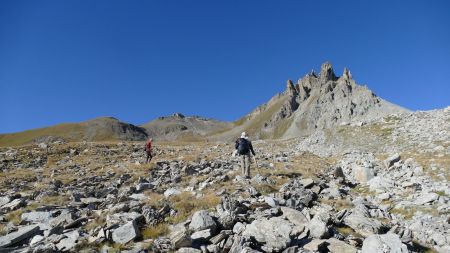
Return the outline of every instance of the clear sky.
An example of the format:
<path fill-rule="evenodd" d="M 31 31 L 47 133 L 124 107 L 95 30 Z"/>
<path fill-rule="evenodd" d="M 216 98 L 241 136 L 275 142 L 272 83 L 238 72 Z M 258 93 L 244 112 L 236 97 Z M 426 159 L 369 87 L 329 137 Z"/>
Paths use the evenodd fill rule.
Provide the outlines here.
<path fill-rule="evenodd" d="M 312 69 L 319 71 L 321 63 L 328 60 L 332 63 L 337 74 L 341 75 L 344 67 L 348 67 L 358 83 L 365 84 L 381 97 L 412 110 L 425 110 L 450 106 L 450 1 L 348 1 L 269 1 L 261 0 L 187 1 L 183 0 L 125 1 L 98 0 L 32 1 L 2 0 L 0 6 L 0 133 L 13 132 L 65 122 L 77 122 L 101 116 L 112 116 L 134 124 L 142 124 L 156 117 L 178 112 L 226 120 L 236 120 L 285 89 L 287 79 L 297 80 Z"/>

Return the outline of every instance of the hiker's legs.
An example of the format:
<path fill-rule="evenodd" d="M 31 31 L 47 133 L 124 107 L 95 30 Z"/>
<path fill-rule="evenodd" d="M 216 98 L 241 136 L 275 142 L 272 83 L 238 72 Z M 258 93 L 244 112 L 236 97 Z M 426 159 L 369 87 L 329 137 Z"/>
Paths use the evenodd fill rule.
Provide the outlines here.
<path fill-rule="evenodd" d="M 150 160 L 151 162 L 152 157 L 151 153 L 147 153 L 146 162 L 147 164 Z"/>
<path fill-rule="evenodd" d="M 245 165 L 246 167 L 245 161 L 246 163 L 245 159 L 245 155 L 240 155 L 241 159 L 241 166 L 242 176 L 245 177 Z"/>
<path fill-rule="evenodd" d="M 245 172 L 244 170 L 245 175 L 244 176 L 248 178 L 250 178 L 250 155 L 244 155 L 246 161 L 245 162 Z"/>

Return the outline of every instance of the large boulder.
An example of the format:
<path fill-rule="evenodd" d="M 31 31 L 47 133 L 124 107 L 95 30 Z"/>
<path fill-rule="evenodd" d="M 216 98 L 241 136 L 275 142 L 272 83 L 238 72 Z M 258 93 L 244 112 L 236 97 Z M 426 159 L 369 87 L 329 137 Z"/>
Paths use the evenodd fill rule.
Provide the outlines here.
<path fill-rule="evenodd" d="M 28 239 L 40 232 L 40 228 L 39 225 L 31 225 L 29 226 L 23 227 L 18 230 L 18 231 L 8 234 L 4 236 L 0 237 L 0 249 L 15 245 Z"/>
<path fill-rule="evenodd" d="M 124 244 L 125 244 L 133 240 L 139 236 L 139 229 L 135 221 L 130 221 L 123 225 L 113 231 L 112 236 L 113 241 L 117 243 Z"/>
<path fill-rule="evenodd" d="M 308 226 L 310 234 L 311 237 L 315 238 L 320 239 L 324 238 L 328 236 L 328 231 L 327 224 L 329 220 L 330 216 L 325 213 L 320 213 L 316 215 L 315 215 L 313 219 L 309 222 Z"/>
<path fill-rule="evenodd" d="M 373 234 L 377 234 L 380 233 L 383 226 L 381 222 L 375 219 L 370 218 L 363 215 L 357 212 L 354 212 L 348 216 L 344 219 L 344 223 L 348 226 L 350 227 L 358 233 L 364 236 L 369 236 Z"/>
<path fill-rule="evenodd" d="M 380 235 L 372 235 L 366 238 L 363 242 L 361 253 L 387 253 L 385 252 L 394 253 L 406 253 L 410 252 L 405 244 L 402 243 L 398 235 L 391 233 Z"/>
<path fill-rule="evenodd" d="M 175 225 L 170 228 L 169 238 L 173 248 L 176 249 L 184 247 L 190 247 L 192 244 L 191 237 L 190 239 L 189 233 L 184 223 L 180 223 L 180 224 Z"/>
<path fill-rule="evenodd" d="M 290 245 L 291 241 L 290 235 L 292 230 L 293 224 L 286 220 L 281 217 L 274 217 L 269 219 L 261 218 L 254 220 L 251 224 L 247 225 L 242 235 L 242 236 L 247 238 L 251 238 L 255 240 L 259 243 L 263 244 L 262 248 L 267 252 L 276 252 L 281 251 L 286 248 Z"/>
<path fill-rule="evenodd" d="M 280 207 L 282 214 L 281 218 L 282 217 L 283 217 L 290 221 L 290 222 L 296 226 L 298 231 L 303 231 L 306 225 L 307 226 L 309 222 L 309 221 L 307 217 L 301 212 L 292 208 L 286 207 Z"/>
<path fill-rule="evenodd" d="M 196 212 L 195 212 L 193 216 L 189 225 L 189 229 L 196 232 L 199 231 L 207 229 L 211 229 L 213 232 L 216 228 L 216 223 L 206 210 L 201 210 Z"/>

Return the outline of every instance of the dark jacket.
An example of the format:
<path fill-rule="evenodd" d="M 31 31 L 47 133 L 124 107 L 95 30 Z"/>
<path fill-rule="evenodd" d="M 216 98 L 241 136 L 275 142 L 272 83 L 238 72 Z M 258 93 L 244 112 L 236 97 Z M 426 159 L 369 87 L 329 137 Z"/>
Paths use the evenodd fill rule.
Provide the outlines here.
<path fill-rule="evenodd" d="M 254 157 L 255 153 L 255 152 L 252 145 L 251 141 L 248 139 L 242 138 L 238 138 L 235 143 L 235 147 L 236 151 L 238 149 L 240 140 L 243 139 L 247 141 L 249 146 L 249 152 L 250 150 L 253 155 Z M 247 155 L 246 153 L 245 155 Z"/>

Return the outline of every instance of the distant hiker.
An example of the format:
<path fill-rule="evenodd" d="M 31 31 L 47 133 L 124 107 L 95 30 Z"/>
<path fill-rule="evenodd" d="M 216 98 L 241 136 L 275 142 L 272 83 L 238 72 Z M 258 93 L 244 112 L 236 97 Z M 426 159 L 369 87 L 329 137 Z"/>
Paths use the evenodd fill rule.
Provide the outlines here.
<path fill-rule="evenodd" d="M 235 149 L 237 150 L 237 154 L 241 156 L 241 161 L 242 173 L 245 178 L 250 178 L 250 171 L 251 153 L 254 157 L 255 156 L 255 152 L 254 152 L 252 144 L 247 135 L 244 131 L 241 135 L 241 137 L 236 140 L 235 145 Z"/>
<path fill-rule="evenodd" d="M 144 149 L 146 153 L 147 157 L 146 155 L 146 162 L 147 164 L 150 160 L 151 162 L 152 156 L 152 138 L 149 138 L 146 143 L 145 145 L 145 149 Z"/>

